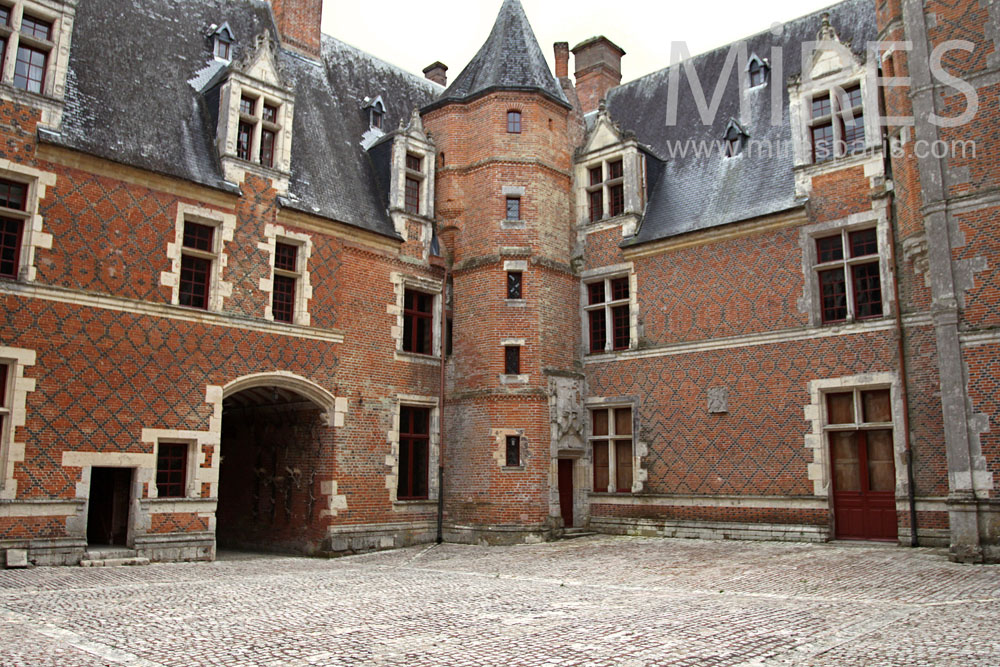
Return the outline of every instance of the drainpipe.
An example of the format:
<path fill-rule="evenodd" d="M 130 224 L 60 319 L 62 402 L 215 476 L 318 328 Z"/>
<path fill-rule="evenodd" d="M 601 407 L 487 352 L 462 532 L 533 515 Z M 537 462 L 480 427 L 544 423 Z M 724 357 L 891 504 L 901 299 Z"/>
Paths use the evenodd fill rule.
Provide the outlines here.
<path fill-rule="evenodd" d="M 904 339 L 902 304 L 900 298 L 899 279 L 900 271 L 897 264 L 896 245 L 896 231 L 897 221 L 894 190 L 886 191 L 889 238 L 890 265 L 893 273 L 893 289 L 895 304 L 895 329 L 897 344 L 897 356 L 901 387 L 901 397 L 903 413 L 903 430 L 905 447 L 911 548 L 919 546 L 912 443 L 911 444 L 908 390 L 908 377 Z M 884 173 L 888 182 L 892 182 L 891 144 L 887 127 L 883 127 L 882 134 Z M 878 86 L 879 111 L 882 118 L 886 117 L 884 90 Z M 883 75 L 880 66 L 878 77 Z"/>
<path fill-rule="evenodd" d="M 445 270 L 441 293 L 440 312 L 441 332 L 439 398 L 439 450 L 437 528 L 436 543 L 440 545 L 443 541 L 444 487 L 445 435 L 446 371 L 446 364 L 447 352 L 445 334 L 445 329 L 447 325 L 446 306 L 448 283 L 450 275 L 449 265 L 445 259 L 444 266 Z"/>

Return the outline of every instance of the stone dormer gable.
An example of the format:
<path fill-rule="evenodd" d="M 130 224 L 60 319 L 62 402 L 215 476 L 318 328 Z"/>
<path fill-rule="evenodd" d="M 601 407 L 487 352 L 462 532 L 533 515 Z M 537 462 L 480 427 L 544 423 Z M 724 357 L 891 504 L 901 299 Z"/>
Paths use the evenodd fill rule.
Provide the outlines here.
<path fill-rule="evenodd" d="M 845 43 L 841 41 L 835 28 L 832 24 L 829 13 L 824 13 L 821 18 L 821 26 L 816 36 L 817 45 L 812 54 L 811 67 L 804 75 L 810 79 L 818 79 L 838 73 L 850 68 L 859 67 L 860 63 L 852 52 L 850 43 Z"/>
<path fill-rule="evenodd" d="M 597 114 L 592 127 L 588 133 L 584 144 L 579 151 L 583 155 L 618 145 L 632 136 L 623 133 L 619 126 L 613 122 L 603 104 Z"/>
<path fill-rule="evenodd" d="M 275 58 L 276 45 L 267 31 L 255 37 L 254 47 L 241 59 L 233 64 L 232 70 L 243 74 L 256 81 L 271 86 L 285 88 L 281 78 Z"/>

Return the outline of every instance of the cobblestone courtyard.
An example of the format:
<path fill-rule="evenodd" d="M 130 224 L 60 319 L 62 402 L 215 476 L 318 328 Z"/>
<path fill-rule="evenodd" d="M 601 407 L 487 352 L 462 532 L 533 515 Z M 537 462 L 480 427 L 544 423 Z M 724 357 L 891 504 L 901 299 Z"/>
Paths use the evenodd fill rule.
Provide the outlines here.
<path fill-rule="evenodd" d="M 0 663 L 5 666 L 160 666 L 507 665 L 1000 665 L 1000 567 L 950 564 L 940 551 L 886 547 L 694 541 L 600 537 L 549 544 L 496 548 L 449 545 L 417 548 L 331 560 L 230 555 L 213 564 L 169 564 L 130 568 L 48 568 L 0 572 Z"/>

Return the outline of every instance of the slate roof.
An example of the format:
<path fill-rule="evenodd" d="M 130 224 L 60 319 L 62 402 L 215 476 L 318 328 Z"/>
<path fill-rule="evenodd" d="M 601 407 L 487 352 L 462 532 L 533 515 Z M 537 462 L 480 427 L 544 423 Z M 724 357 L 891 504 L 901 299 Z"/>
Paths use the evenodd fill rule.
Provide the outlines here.
<path fill-rule="evenodd" d="M 125 164 L 225 190 L 237 191 L 237 186 L 224 181 L 214 143 L 216 131 L 209 102 L 196 89 L 211 80 L 213 57 L 209 26 L 228 22 L 236 38 L 234 60 L 241 58 L 264 30 L 277 37 L 268 2 L 257 0 L 89 0 L 78 4 L 67 79 L 65 113 L 59 134 L 40 133 L 40 139 Z M 330 37 L 323 36 L 321 64 L 280 49 L 277 56 L 279 70 L 293 90 L 295 107 L 291 166 L 292 176 L 287 206 L 395 237 L 370 159 L 359 143 L 368 127 L 367 113 L 362 110 L 364 97 L 382 96 L 387 108 L 384 128 L 390 129 L 442 92 L 438 85 L 404 71 Z"/>
<path fill-rule="evenodd" d="M 615 88 L 608 95 L 608 112 L 623 130 L 630 131 L 665 162 L 652 192 L 639 233 L 629 244 L 639 244 L 780 212 L 802 205 L 795 197 L 791 128 L 786 81 L 769 81 L 766 86 L 747 90 L 748 116 L 740 117 L 740 90 L 738 77 L 747 74 L 735 65 L 712 125 L 703 125 L 685 73 L 681 72 L 676 126 L 667 126 L 670 67 Z M 801 73 L 801 43 L 815 40 L 822 24 L 822 11 L 829 11 L 831 23 L 844 44 L 850 43 L 853 53 L 864 61 L 866 44 L 876 39 L 874 4 L 869 0 L 850 0 L 785 24 L 780 38 L 768 31 L 746 38 L 748 53 L 769 59 L 772 45 L 783 47 L 785 79 Z M 717 149 L 709 155 L 681 154 L 676 150 L 692 141 L 721 142 L 730 121 L 735 119 L 748 133 L 751 139 L 788 147 L 784 153 L 771 158 L 761 151 L 745 152 L 737 158 L 725 159 Z M 728 46 L 692 58 L 709 102 L 728 55 Z M 774 85 L 782 86 L 782 124 L 772 127 L 770 97 Z"/>
<path fill-rule="evenodd" d="M 479 51 L 439 99 L 424 110 L 429 110 L 450 102 L 468 101 L 496 90 L 525 91 L 538 91 L 559 103 L 571 107 L 549 67 L 519 0 L 504 0 L 495 24 L 488 38 Z"/>

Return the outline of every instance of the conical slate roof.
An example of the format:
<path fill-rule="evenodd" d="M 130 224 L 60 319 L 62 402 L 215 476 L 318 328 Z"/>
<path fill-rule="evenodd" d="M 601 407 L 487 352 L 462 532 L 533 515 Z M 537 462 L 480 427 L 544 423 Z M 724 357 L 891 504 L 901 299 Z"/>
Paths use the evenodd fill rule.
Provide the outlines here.
<path fill-rule="evenodd" d="M 519 0 L 505 0 L 489 37 L 476 55 L 437 101 L 426 109 L 435 108 L 451 102 L 467 101 L 497 90 L 537 91 L 566 106 L 570 106 L 560 86 L 551 72 Z"/>

